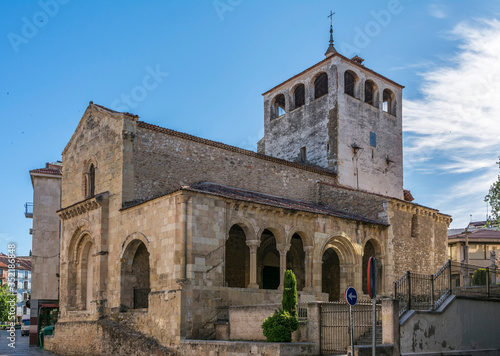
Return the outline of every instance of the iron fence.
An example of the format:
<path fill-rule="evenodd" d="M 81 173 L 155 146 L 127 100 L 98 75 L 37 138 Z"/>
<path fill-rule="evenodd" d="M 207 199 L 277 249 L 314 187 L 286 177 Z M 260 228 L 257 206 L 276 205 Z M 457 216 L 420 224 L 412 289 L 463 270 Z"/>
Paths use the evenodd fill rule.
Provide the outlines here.
<path fill-rule="evenodd" d="M 429 275 L 407 272 L 394 283 L 394 298 L 398 300 L 400 309 L 399 314 L 401 317 L 407 310 L 435 310 L 440 307 L 445 300 L 452 294 L 487 298 L 494 297 L 500 297 L 500 276 L 499 269 L 484 267 L 449 261 L 441 267 L 435 274 Z"/>
<path fill-rule="evenodd" d="M 307 321 L 307 303 L 298 303 L 297 308 L 297 317 L 299 322 L 303 321 Z"/>
<path fill-rule="evenodd" d="M 339 353 L 345 353 L 350 343 L 350 321 L 349 306 L 343 301 L 337 302 L 326 302 L 320 304 L 320 312 L 321 316 L 320 329 L 320 342 L 321 354 L 325 355 Z M 353 315 L 353 329 L 354 343 L 357 345 L 367 345 L 371 344 L 372 326 L 372 301 L 360 301 L 352 307 Z M 377 301 L 376 310 L 376 325 L 378 341 L 381 344 L 382 327 L 381 312 L 381 306 L 380 301 Z"/>

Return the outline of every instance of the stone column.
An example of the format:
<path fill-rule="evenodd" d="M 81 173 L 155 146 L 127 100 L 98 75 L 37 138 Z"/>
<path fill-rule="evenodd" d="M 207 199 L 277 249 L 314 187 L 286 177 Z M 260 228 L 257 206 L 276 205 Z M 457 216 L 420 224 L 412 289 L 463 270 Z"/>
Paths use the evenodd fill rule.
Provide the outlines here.
<path fill-rule="evenodd" d="M 304 291 L 311 291 L 313 290 L 312 285 L 312 276 L 313 278 L 312 269 L 312 256 L 313 246 L 304 246 L 305 258 L 305 282 Z"/>
<path fill-rule="evenodd" d="M 321 260 L 314 260 L 313 263 L 313 290 L 320 293 L 322 292 L 322 267 L 323 261 Z"/>
<path fill-rule="evenodd" d="M 320 340 L 321 326 L 321 307 L 320 303 L 316 302 L 309 302 L 307 308 L 307 341 L 315 343 L 315 354 L 319 354 L 320 350 L 320 346 L 321 338 Z"/>
<path fill-rule="evenodd" d="M 257 252 L 258 248 L 260 245 L 260 241 L 256 240 L 250 240 L 246 242 L 247 246 L 249 246 L 250 250 L 250 282 L 247 288 L 251 288 L 258 289 L 259 287 L 256 280 L 257 276 Z"/>
<path fill-rule="evenodd" d="M 284 280 L 284 275 L 286 268 L 286 257 L 287 253 L 290 248 L 291 244 L 290 244 L 281 243 L 276 246 L 280 254 L 280 281 L 279 290 L 283 290 Z"/>

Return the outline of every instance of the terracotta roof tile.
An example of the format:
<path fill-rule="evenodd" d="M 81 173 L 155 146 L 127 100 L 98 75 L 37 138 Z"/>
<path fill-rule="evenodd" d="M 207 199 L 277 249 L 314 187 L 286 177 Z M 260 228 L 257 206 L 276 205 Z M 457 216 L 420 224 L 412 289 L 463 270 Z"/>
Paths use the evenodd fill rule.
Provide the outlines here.
<path fill-rule="evenodd" d="M 369 219 L 357 215 L 314 203 L 304 202 L 266 194 L 221 185 L 209 182 L 201 182 L 189 186 L 185 186 L 162 195 L 143 200 L 131 202 L 125 205 L 122 210 L 130 208 L 181 190 L 209 194 L 235 200 L 244 201 L 285 209 L 312 213 L 326 215 L 353 220 L 369 223 L 387 226 L 387 224 L 381 221 Z"/>

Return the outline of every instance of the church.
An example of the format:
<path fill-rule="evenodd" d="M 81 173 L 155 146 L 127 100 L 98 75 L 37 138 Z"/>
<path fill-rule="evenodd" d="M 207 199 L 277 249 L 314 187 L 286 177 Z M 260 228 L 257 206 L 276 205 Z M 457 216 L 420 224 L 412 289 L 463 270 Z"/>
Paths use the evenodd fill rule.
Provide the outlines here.
<path fill-rule="evenodd" d="M 62 222 L 60 274 L 60 315 L 54 339 L 57 350 L 75 350 L 100 338 L 94 327 L 99 320 L 126 320 L 130 327 L 167 347 L 174 347 L 184 339 L 214 339 L 218 309 L 225 306 L 270 304 L 280 302 L 284 271 L 290 269 L 296 274 L 300 302 L 340 300 L 347 286 L 354 286 L 360 295 L 367 294 L 366 267 L 369 257 L 376 257 L 378 262 L 378 295 L 391 296 L 394 281 L 406 272 L 433 273 L 447 261 L 447 230 L 452 218 L 431 208 L 414 203 L 409 191 L 403 189 L 402 116 L 402 86 L 365 66 L 361 57 L 348 58 L 336 52 L 332 38 L 324 59 L 263 93 L 265 135 L 257 144 L 257 153 L 150 124 L 133 114 L 116 112 L 91 101 L 63 152 L 62 199 L 58 214 Z"/>

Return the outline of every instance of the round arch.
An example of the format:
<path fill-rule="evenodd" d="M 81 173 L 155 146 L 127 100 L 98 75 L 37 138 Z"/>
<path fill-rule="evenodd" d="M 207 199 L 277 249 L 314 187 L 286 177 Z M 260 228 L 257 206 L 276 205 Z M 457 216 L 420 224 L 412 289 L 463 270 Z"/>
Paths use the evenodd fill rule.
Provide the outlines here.
<path fill-rule="evenodd" d="M 258 240 L 261 240 L 263 232 L 266 230 L 270 231 L 274 236 L 276 240 L 276 244 L 285 243 L 286 243 L 287 240 L 285 230 L 281 225 L 277 224 L 271 227 L 267 226 L 265 226 L 261 227 L 258 232 L 257 237 Z"/>
<path fill-rule="evenodd" d="M 293 236 L 295 234 L 299 235 L 302 240 L 304 247 L 309 246 L 314 246 L 314 241 L 312 235 L 309 233 L 307 233 L 305 228 L 301 226 L 298 226 L 293 228 L 289 231 L 285 241 L 286 243 L 290 243 Z"/>
<path fill-rule="evenodd" d="M 239 217 L 235 219 L 232 219 L 227 223 L 226 238 L 227 239 L 229 235 L 230 230 L 232 229 L 234 225 L 238 226 L 244 231 L 246 238 L 247 241 L 254 240 L 259 240 L 259 236 L 255 233 L 256 229 L 254 225 L 248 220 L 244 218 Z"/>
<path fill-rule="evenodd" d="M 149 244 L 147 239 L 143 234 L 135 233 L 136 238 L 131 238 L 124 248 L 121 259 L 120 302 L 120 310 L 148 308 L 148 300 L 151 289 L 150 284 L 150 260 L 151 256 L 149 252 Z"/>

